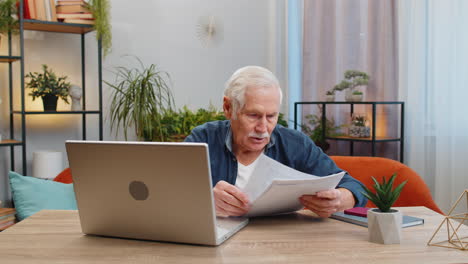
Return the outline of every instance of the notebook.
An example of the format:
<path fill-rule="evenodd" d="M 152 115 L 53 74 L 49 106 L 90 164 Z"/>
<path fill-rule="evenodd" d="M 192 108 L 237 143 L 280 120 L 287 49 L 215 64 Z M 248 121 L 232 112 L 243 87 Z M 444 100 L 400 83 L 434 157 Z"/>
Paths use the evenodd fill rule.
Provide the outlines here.
<path fill-rule="evenodd" d="M 66 147 L 73 180 L 82 231 L 86 234 L 139 239 L 210 245 L 218 245 L 244 227 L 248 222 L 248 218 L 216 218 L 214 206 L 208 145 L 201 143 L 114 142 L 110 141 L 66 141 Z"/>
<path fill-rule="evenodd" d="M 360 216 L 349 214 L 347 214 L 343 212 L 337 212 L 333 214 L 332 214 L 331 218 L 358 225 L 366 227 L 368 226 L 368 222 L 367 217 Z M 404 215 L 402 217 L 402 226 L 403 228 L 417 225 L 421 225 L 424 224 L 424 219 L 416 217 Z"/>

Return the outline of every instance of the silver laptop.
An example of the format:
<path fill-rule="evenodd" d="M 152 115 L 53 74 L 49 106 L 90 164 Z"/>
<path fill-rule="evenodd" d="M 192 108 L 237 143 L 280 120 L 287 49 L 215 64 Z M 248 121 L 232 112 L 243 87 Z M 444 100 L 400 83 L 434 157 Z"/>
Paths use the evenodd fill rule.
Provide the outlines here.
<path fill-rule="evenodd" d="M 66 146 L 70 168 L 73 176 L 74 187 L 82 230 L 86 234 L 150 240 L 212 245 L 219 245 L 242 228 L 248 223 L 248 218 L 217 218 L 215 212 L 213 198 L 208 147 L 205 143 L 177 143 L 82 141 L 66 141 Z"/>

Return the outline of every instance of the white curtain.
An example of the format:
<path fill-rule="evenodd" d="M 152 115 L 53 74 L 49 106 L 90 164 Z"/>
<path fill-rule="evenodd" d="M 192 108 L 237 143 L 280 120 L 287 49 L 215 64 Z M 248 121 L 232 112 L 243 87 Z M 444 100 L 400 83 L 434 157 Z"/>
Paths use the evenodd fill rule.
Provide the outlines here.
<path fill-rule="evenodd" d="M 399 79 L 400 99 L 406 102 L 406 163 L 420 174 L 428 184 L 438 205 L 446 213 L 464 189 L 468 189 L 468 32 L 466 28 L 468 24 L 468 0 L 443 0 L 413 1 L 399 0 L 399 49 L 400 53 L 399 72 Z"/>

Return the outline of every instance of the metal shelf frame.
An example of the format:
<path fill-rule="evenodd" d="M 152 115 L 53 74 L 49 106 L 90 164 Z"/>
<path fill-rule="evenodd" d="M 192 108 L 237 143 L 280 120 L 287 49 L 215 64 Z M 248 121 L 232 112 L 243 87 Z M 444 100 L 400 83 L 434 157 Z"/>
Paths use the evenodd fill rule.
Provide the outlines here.
<path fill-rule="evenodd" d="M 356 102 L 335 102 L 313 101 L 294 102 L 294 129 L 297 129 L 298 125 L 298 109 L 300 105 L 321 105 L 322 109 L 322 114 L 321 119 L 322 127 L 325 127 L 326 122 L 327 106 L 330 105 L 350 105 L 350 115 L 354 114 L 354 105 L 371 105 L 372 109 L 372 117 L 371 121 L 372 125 L 371 132 L 372 130 L 371 137 L 367 138 L 341 137 L 330 137 L 326 136 L 326 130 L 322 129 L 322 136 L 328 140 L 333 140 L 350 141 L 350 147 L 349 152 L 352 157 L 354 154 L 354 142 L 367 142 L 371 143 L 371 150 L 372 156 L 376 156 L 376 143 L 381 142 L 400 142 L 399 161 L 403 163 L 404 159 L 404 102 L 400 101 L 378 101 Z M 378 105 L 396 105 L 400 107 L 400 126 L 399 137 L 395 138 L 382 138 L 376 137 L 376 114 Z"/>
<path fill-rule="evenodd" d="M 97 114 L 99 121 L 99 140 L 103 140 L 103 113 L 102 90 L 102 46 L 101 39 L 97 40 L 98 50 L 97 48 L 98 66 L 98 80 L 99 106 L 98 110 L 86 110 L 86 79 L 85 72 L 86 68 L 85 53 L 85 35 L 94 30 L 92 25 L 82 24 L 75 24 L 56 22 L 23 19 L 23 9 L 24 1 L 21 0 L 19 7 L 19 28 L 20 56 L 12 56 L 12 34 L 8 31 L 8 56 L 0 55 L 0 63 L 8 63 L 9 77 L 9 123 L 10 127 L 9 136 L 11 138 L 0 141 L 0 147 L 10 147 L 11 163 L 11 170 L 15 170 L 15 147 L 19 146 L 22 147 L 22 173 L 27 176 L 27 153 L 26 116 L 31 115 L 63 115 L 78 114 L 82 116 L 82 139 L 86 141 L 86 118 L 88 114 Z M 26 111 L 25 106 L 25 83 L 24 79 L 25 73 L 24 66 L 25 62 L 24 39 L 24 30 L 29 30 L 49 32 L 53 32 L 61 34 L 76 34 L 80 35 L 81 51 L 82 101 L 82 111 L 52 111 L 48 112 L 40 111 Z M 13 109 L 13 97 L 15 90 L 13 87 L 13 67 L 12 63 L 20 62 L 20 79 L 21 109 L 19 110 Z M 21 115 L 21 140 L 15 140 L 14 121 L 14 115 Z"/>

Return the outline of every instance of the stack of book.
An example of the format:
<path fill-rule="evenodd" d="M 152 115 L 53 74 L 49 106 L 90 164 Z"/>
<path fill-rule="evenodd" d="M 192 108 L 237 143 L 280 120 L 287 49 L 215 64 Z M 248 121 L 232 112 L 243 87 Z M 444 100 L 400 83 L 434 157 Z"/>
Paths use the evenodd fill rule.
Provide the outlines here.
<path fill-rule="evenodd" d="M 57 21 L 55 0 L 23 0 L 23 15 L 24 19 L 31 19 L 47 21 Z M 19 6 L 19 0 L 16 5 Z"/>
<path fill-rule="evenodd" d="M 86 3 L 82 0 L 58 0 L 56 8 L 57 14 L 57 20 L 67 23 L 93 24 L 94 24 L 94 18 L 92 14 L 88 8 Z"/>
<path fill-rule="evenodd" d="M 9 227 L 15 224 L 15 218 L 16 220 L 15 214 L 16 216 L 16 210 L 13 208 L 0 208 L 0 231 L 4 230 Z"/>

